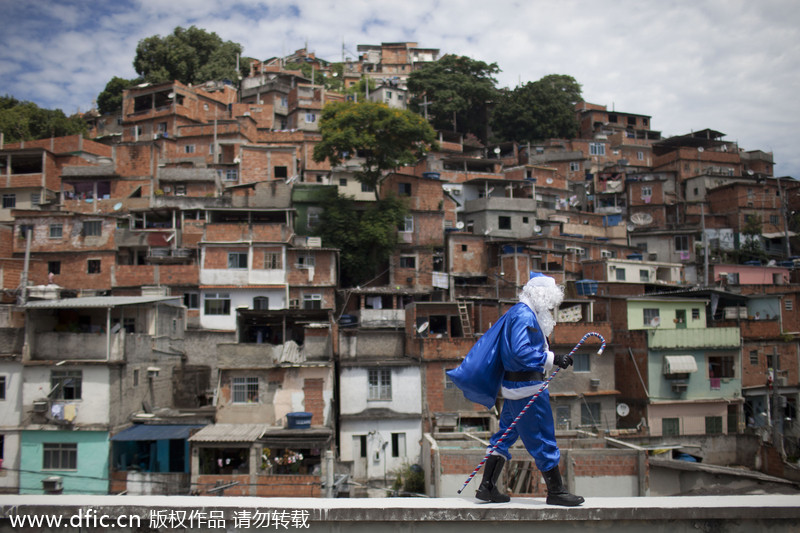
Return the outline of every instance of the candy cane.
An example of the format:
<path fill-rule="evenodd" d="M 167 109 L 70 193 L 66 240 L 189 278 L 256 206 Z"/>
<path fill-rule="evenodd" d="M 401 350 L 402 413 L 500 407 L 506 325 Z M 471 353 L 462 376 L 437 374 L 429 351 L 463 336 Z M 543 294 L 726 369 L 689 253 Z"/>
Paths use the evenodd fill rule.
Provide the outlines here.
<path fill-rule="evenodd" d="M 529 401 L 506 430 L 497 442 L 491 448 L 467 479 L 458 491 L 458 495 L 463 491 L 498 446 L 507 436 L 516 425 L 521 418 L 541 394 L 545 390 L 548 388 L 549 384 L 562 368 L 557 366 L 555 370 L 543 384 L 539 390 Z M 606 342 L 603 336 L 596 332 L 587 332 L 569 353 L 569 357 L 573 355 L 586 340 L 589 337 L 593 336 L 598 337 L 601 341 L 601 345 L 596 355 L 601 355 L 605 348 Z"/>

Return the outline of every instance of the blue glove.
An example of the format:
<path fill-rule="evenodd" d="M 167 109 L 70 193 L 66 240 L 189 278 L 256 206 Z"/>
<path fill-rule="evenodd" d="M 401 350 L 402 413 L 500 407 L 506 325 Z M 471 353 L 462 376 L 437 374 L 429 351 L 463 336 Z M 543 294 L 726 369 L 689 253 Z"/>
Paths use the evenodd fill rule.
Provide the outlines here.
<path fill-rule="evenodd" d="M 559 354 L 554 356 L 554 364 L 560 368 L 565 369 L 572 365 L 573 365 L 573 360 L 572 356 L 568 354 L 564 355 Z"/>

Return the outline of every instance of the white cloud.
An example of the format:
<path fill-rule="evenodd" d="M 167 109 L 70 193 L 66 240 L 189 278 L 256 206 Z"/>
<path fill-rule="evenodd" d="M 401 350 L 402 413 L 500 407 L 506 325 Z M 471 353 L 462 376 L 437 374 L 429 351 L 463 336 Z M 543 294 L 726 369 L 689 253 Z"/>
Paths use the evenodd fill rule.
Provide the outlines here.
<path fill-rule="evenodd" d="M 642 2 L 631 0 L 603 1 L 412 1 L 388 3 L 368 0 L 268 0 L 170 0 L 125 0 L 113 3 L 90 3 L 50 0 L 46 5 L 0 0 L 6 20 L 0 39 L 0 94 L 8 93 L 50 107 L 86 109 L 112 76 L 134 77 L 132 62 L 138 41 L 152 35 L 168 35 L 177 26 L 196 26 L 216 33 L 223 39 L 242 43 L 245 55 L 262 59 L 291 52 L 306 45 L 320 57 L 334 61 L 341 59 L 343 41 L 347 56 L 354 56 L 358 44 L 406 41 L 499 64 L 498 86 L 516 86 L 554 73 L 571 75 L 582 85 L 585 99 L 624 111 L 652 116 L 652 127 L 670 136 L 705 128 L 720 130 L 745 149 L 775 150 L 776 174 L 800 176 L 800 154 L 795 149 L 800 139 L 793 122 L 800 112 L 796 96 L 800 90 L 800 3 L 791 0 Z"/>

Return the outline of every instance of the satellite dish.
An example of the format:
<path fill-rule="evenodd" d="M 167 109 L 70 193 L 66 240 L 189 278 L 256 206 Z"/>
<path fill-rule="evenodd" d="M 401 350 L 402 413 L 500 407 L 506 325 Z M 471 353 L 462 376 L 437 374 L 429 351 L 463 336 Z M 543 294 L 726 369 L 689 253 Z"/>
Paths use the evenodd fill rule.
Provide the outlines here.
<path fill-rule="evenodd" d="M 498 147 L 497 146 L 494 150 L 494 153 L 497 155 L 499 155 L 501 151 L 502 150 Z"/>
<path fill-rule="evenodd" d="M 660 324 L 660 317 L 656 316 L 657 317 L 653 317 L 650 321 L 650 326 L 654 327 L 658 327 Z"/>
<path fill-rule="evenodd" d="M 630 409 L 628 405 L 624 403 L 621 403 L 617 405 L 616 410 L 617 414 L 621 417 L 625 417 L 626 416 L 630 413 Z"/>
<path fill-rule="evenodd" d="M 633 231 L 635 229 L 635 225 L 630 223 L 627 226 L 627 230 L 629 231 Z"/>
<path fill-rule="evenodd" d="M 464 228 L 464 222 L 462 221 L 460 221 L 456 223 L 456 228 L 460 230 Z"/>
<path fill-rule="evenodd" d="M 429 322 L 427 321 L 423 323 L 417 328 L 418 335 L 419 334 L 421 334 L 428 329 L 429 326 Z"/>
<path fill-rule="evenodd" d="M 652 215 L 648 213 L 639 212 L 631 215 L 630 220 L 636 225 L 648 225 L 652 223 L 653 219 Z"/>
<path fill-rule="evenodd" d="M 703 151 L 704 153 L 704 149 L 701 145 L 701 147 L 698 147 L 698 152 L 702 153 Z"/>
<path fill-rule="evenodd" d="M 547 185 L 548 184 L 552 184 L 553 183 L 553 179 L 548 177 L 546 180 Z"/>
<path fill-rule="evenodd" d="M 118 202 L 113 206 L 113 210 L 116 211 L 117 211 L 122 208 L 123 205 L 122 202 Z"/>
<path fill-rule="evenodd" d="M 540 233 L 542 229 L 541 226 L 537 225 L 534 225 L 534 228 L 533 228 L 536 233 Z"/>
<path fill-rule="evenodd" d="M 751 169 L 747 171 L 747 174 L 751 176 L 754 175 L 754 171 Z"/>

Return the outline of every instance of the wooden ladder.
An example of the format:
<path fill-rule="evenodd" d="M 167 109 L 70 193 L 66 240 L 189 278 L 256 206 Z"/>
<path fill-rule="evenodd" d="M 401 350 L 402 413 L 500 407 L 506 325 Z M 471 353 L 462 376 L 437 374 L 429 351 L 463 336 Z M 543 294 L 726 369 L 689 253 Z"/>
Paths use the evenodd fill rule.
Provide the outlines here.
<path fill-rule="evenodd" d="M 472 337 L 473 335 L 470 318 L 467 305 L 465 302 L 459 302 L 458 305 L 459 314 L 464 336 L 467 337 Z"/>

